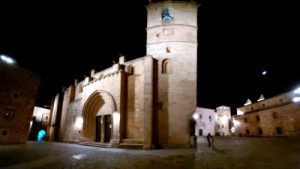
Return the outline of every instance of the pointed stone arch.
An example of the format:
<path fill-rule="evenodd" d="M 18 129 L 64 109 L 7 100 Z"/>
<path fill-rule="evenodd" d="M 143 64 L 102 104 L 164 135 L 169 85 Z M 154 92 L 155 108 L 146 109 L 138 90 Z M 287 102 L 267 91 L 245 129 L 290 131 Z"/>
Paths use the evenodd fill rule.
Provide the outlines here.
<path fill-rule="evenodd" d="M 112 115 L 117 109 L 115 101 L 113 97 L 109 92 L 101 90 L 97 90 L 91 94 L 84 104 L 82 113 L 83 121 L 83 127 L 82 132 L 83 140 L 86 141 L 92 141 L 92 142 L 96 141 L 96 116 Z"/>

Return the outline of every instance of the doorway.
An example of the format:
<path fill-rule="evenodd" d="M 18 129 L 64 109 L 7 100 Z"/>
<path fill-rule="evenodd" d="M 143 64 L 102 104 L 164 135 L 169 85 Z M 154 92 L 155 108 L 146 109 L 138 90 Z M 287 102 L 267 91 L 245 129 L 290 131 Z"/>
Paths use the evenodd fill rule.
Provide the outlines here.
<path fill-rule="evenodd" d="M 203 129 L 199 129 L 199 136 L 203 136 Z"/>
<path fill-rule="evenodd" d="M 96 142 L 101 142 L 101 116 L 96 116 Z"/>
<path fill-rule="evenodd" d="M 112 129 L 112 125 L 111 121 L 112 123 L 111 115 L 105 115 L 104 118 L 104 127 L 105 131 L 104 136 L 104 141 L 105 143 L 110 142 Z"/>
<path fill-rule="evenodd" d="M 109 143 L 111 139 L 112 125 L 112 116 L 110 115 L 99 115 L 101 116 L 96 116 L 96 142 Z"/>

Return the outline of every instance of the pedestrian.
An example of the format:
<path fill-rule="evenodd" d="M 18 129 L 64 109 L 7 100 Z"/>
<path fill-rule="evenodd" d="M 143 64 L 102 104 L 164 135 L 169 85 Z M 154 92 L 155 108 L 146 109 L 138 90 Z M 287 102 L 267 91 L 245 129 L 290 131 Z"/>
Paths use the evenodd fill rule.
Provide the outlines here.
<path fill-rule="evenodd" d="M 208 132 L 207 139 L 208 143 L 208 147 L 210 147 L 213 142 L 213 138 L 211 134 L 209 133 Z"/>
<path fill-rule="evenodd" d="M 211 145 L 214 149 L 214 138 L 211 134 Z"/>
<path fill-rule="evenodd" d="M 194 135 L 194 147 L 197 148 L 197 135 Z"/>

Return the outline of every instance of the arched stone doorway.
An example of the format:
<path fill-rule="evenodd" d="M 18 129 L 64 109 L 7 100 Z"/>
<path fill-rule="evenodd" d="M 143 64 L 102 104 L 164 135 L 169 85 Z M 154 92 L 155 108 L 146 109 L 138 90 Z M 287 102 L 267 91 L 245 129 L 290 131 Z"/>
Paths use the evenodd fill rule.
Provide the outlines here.
<path fill-rule="evenodd" d="M 83 134 L 82 132 L 83 140 L 81 141 L 96 142 L 109 143 L 112 137 L 113 130 L 114 130 L 113 126 L 113 122 L 112 115 L 116 110 L 116 105 L 112 95 L 105 91 L 95 91 L 87 100 L 83 108 Z"/>

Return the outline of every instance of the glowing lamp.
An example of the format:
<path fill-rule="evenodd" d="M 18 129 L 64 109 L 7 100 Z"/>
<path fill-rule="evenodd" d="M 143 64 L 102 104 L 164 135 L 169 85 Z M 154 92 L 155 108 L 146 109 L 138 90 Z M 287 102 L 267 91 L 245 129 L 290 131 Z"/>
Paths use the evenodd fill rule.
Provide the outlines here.
<path fill-rule="evenodd" d="M 199 117 L 200 116 L 196 113 L 194 114 L 193 115 L 194 120 L 197 120 Z"/>
<path fill-rule="evenodd" d="M 292 101 L 293 99 L 293 102 L 298 103 L 296 102 L 300 102 L 300 96 L 295 96 L 297 97 L 293 97 Z"/>
<path fill-rule="evenodd" d="M 75 121 L 75 125 L 74 125 L 76 129 L 81 129 L 83 125 L 83 118 L 81 117 L 77 117 Z"/>
<path fill-rule="evenodd" d="M 232 133 L 235 133 L 235 127 L 232 127 L 231 130 Z"/>
<path fill-rule="evenodd" d="M 238 126 L 240 123 L 240 122 L 234 119 L 233 122 L 234 126 Z"/>
<path fill-rule="evenodd" d="M 296 94 L 300 94 L 300 87 L 298 87 L 298 88 L 294 90 L 295 95 Z"/>
<path fill-rule="evenodd" d="M 15 60 L 9 57 L 4 55 L 0 55 L 0 61 L 2 61 L 8 64 L 15 64 Z"/>
<path fill-rule="evenodd" d="M 113 120 L 117 122 L 120 120 L 120 114 L 116 112 L 114 112 L 113 115 Z"/>

